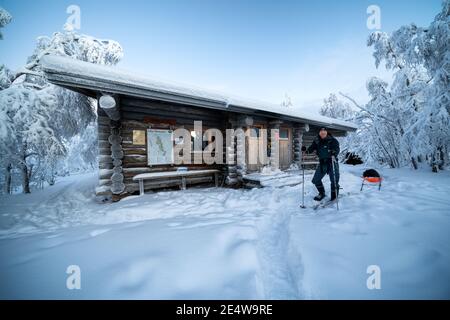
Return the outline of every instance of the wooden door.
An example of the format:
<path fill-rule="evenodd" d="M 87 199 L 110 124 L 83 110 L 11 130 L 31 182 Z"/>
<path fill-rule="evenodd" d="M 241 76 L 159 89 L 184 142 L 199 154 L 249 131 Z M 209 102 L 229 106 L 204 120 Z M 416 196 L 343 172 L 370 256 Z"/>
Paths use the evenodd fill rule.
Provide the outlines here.
<path fill-rule="evenodd" d="M 260 149 L 264 147 L 262 141 L 260 141 L 261 133 L 262 126 L 254 126 L 250 132 L 246 136 L 246 159 L 247 169 L 249 172 L 253 172 L 258 171 L 262 168 L 264 164 L 262 163 L 260 158 L 259 153 L 265 151 Z"/>
<path fill-rule="evenodd" d="M 292 133 L 290 128 L 282 127 L 281 127 L 279 131 L 279 153 L 280 169 L 284 170 L 290 167 L 292 159 L 292 143 L 291 145 L 292 137 Z"/>

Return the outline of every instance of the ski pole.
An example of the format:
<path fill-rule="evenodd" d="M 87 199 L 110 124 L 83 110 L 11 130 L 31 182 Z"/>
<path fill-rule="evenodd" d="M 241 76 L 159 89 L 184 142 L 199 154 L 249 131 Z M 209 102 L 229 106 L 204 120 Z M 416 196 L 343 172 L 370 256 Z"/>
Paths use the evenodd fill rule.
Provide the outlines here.
<path fill-rule="evenodd" d="M 336 176 L 335 165 L 334 160 L 335 162 L 335 158 L 336 157 L 332 156 L 332 165 L 333 177 L 335 190 L 336 202 L 336 207 L 339 212 L 338 190 L 338 187 L 336 183 Z"/>
<path fill-rule="evenodd" d="M 303 157 L 303 153 L 302 151 L 301 159 L 302 175 L 302 203 L 301 208 L 305 208 L 304 199 L 305 193 L 305 189 L 304 185 L 305 183 L 304 162 Z"/>

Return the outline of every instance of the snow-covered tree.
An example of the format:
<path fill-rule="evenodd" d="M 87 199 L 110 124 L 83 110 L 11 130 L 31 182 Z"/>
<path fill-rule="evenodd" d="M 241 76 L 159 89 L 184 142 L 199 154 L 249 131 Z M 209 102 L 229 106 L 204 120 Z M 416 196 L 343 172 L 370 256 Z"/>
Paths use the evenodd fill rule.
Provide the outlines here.
<path fill-rule="evenodd" d="M 2 28 L 11 22 L 12 18 L 11 14 L 7 11 L 4 8 L 0 7 L 0 29 Z M 0 30 L 0 40 L 3 39 L 3 36 Z"/>
<path fill-rule="evenodd" d="M 118 63 L 123 56 L 123 52 L 122 48 L 118 42 L 110 40 L 97 39 L 93 37 L 76 33 L 70 25 L 66 25 L 64 31 L 54 33 L 52 37 L 43 36 L 38 37 L 36 47 L 33 53 L 28 59 L 27 63 L 16 75 L 16 79 L 23 75 L 28 75 L 29 81 L 42 81 L 42 75 L 39 63 L 41 58 L 45 55 L 49 54 L 67 56 L 72 58 L 97 64 L 108 65 L 114 65 Z"/>
<path fill-rule="evenodd" d="M 332 92 L 328 97 L 323 100 L 323 104 L 318 112 L 322 115 L 327 117 L 349 121 L 353 121 L 354 117 L 356 113 L 349 104 L 341 100 Z M 340 156 L 343 159 L 348 155 L 352 153 L 351 149 L 352 145 L 351 143 L 354 133 L 349 133 L 346 137 L 338 138 L 340 143 L 340 147 L 341 151 Z"/>
<path fill-rule="evenodd" d="M 29 182 L 34 173 L 38 180 L 46 179 L 51 184 L 54 180 L 59 162 L 66 153 L 72 137 L 81 133 L 95 120 L 96 114 L 95 104 L 89 98 L 74 92 L 52 85 L 46 81 L 39 63 L 41 58 L 47 54 L 61 55 L 94 63 L 108 65 L 116 64 L 123 55 L 121 46 L 117 42 L 109 40 L 99 40 L 89 36 L 77 34 L 68 27 L 62 32 L 57 32 L 51 37 L 39 37 L 34 52 L 29 58 L 26 65 L 13 76 L 8 75 L 2 78 L 7 78 L 5 87 L 10 86 L 0 92 L 0 116 L 3 117 L 0 132 L 5 132 L 9 130 L 10 134 L 1 136 L 4 152 L 3 162 L 4 168 L 9 168 L 16 163 L 22 172 L 23 180 L 23 192 L 30 192 Z M 91 138 L 89 148 L 96 151 L 96 146 Z"/>
<path fill-rule="evenodd" d="M 410 145 L 406 149 L 412 159 L 426 157 L 436 172 L 439 167 L 449 164 L 448 155 L 450 151 L 450 90 L 450 0 L 444 0 L 441 11 L 427 29 L 415 25 L 403 26 L 390 35 L 379 32 L 374 33 L 369 37 L 368 45 L 374 47 L 374 58 L 377 66 L 384 62 L 386 68 L 395 71 L 394 81 L 391 87 L 391 94 L 397 110 L 401 111 L 403 115 L 408 117 L 407 121 L 401 125 L 402 142 Z"/>
<path fill-rule="evenodd" d="M 282 102 L 281 101 L 281 105 L 282 107 L 286 107 L 288 108 L 293 106 L 293 104 L 290 96 L 286 93 L 284 98 Z"/>
<path fill-rule="evenodd" d="M 319 112 L 322 115 L 333 118 L 345 120 L 350 120 L 354 117 L 354 112 L 349 104 L 342 101 L 337 98 L 336 94 L 331 93 L 324 101 L 322 106 Z"/>
<path fill-rule="evenodd" d="M 26 194 L 30 192 L 29 184 L 36 158 L 56 158 L 64 153 L 64 147 L 61 142 L 57 139 L 51 127 L 52 114 L 57 105 L 55 96 L 50 87 L 40 90 L 30 89 L 23 85 L 12 86 L 0 92 L 0 112 L 3 116 L 2 123 L 7 126 L 0 131 L 7 133 L 0 136 L 0 144 L 7 150 L 3 150 L 3 161 L 7 161 L 9 166 L 14 165 L 20 168 L 22 172 L 23 184 L 23 190 Z"/>
<path fill-rule="evenodd" d="M 12 71 L 8 69 L 5 65 L 1 64 L 0 65 L 0 90 L 2 90 L 8 88 L 11 84 L 14 77 L 14 75 Z"/>
<path fill-rule="evenodd" d="M 410 163 L 416 169 L 420 161 L 427 160 L 435 171 L 449 164 L 450 140 L 450 103 L 449 98 L 450 50 L 450 0 L 444 0 L 441 11 L 427 29 L 415 25 L 403 26 L 390 35 L 378 31 L 370 35 L 367 45 L 374 48 L 375 63 L 378 68 L 383 61 L 386 68 L 394 72 L 393 82 L 390 86 L 380 79 L 373 78 L 366 82 L 370 100 L 366 105 L 361 105 L 347 95 L 341 94 L 351 101 L 358 110 L 353 120 L 359 125 L 358 131 L 347 138 L 346 142 L 351 151 L 363 157 L 366 162 L 384 163 L 396 168 Z"/>
<path fill-rule="evenodd" d="M 97 125 L 95 122 L 91 122 L 84 130 L 70 139 L 66 144 L 67 154 L 64 159 L 64 160 L 59 163 L 58 170 L 59 173 L 65 175 L 74 172 L 81 172 L 94 169 L 97 164 L 97 148 L 92 147 L 97 145 Z"/>

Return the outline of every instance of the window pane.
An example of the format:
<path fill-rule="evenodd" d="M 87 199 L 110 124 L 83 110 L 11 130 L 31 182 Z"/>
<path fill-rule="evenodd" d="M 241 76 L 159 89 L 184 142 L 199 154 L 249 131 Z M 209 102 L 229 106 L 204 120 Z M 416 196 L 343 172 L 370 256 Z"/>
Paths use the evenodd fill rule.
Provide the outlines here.
<path fill-rule="evenodd" d="M 257 127 L 254 127 L 250 128 L 250 137 L 252 137 L 256 138 L 260 136 L 260 132 L 258 131 L 261 130 Z"/>
<path fill-rule="evenodd" d="M 289 137 L 289 130 L 285 128 L 281 128 L 279 132 L 280 139 L 288 139 Z"/>

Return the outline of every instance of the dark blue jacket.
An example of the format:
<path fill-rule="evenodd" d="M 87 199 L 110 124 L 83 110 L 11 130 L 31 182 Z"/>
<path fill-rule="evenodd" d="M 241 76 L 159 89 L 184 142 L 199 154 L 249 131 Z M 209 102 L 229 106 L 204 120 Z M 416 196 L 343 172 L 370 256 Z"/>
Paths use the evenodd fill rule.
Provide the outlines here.
<path fill-rule="evenodd" d="M 309 147 L 306 152 L 309 153 L 316 151 L 320 161 L 329 160 L 333 156 L 337 157 L 340 151 L 339 143 L 338 140 L 329 134 L 325 139 L 321 139 L 320 136 L 317 136 Z"/>

